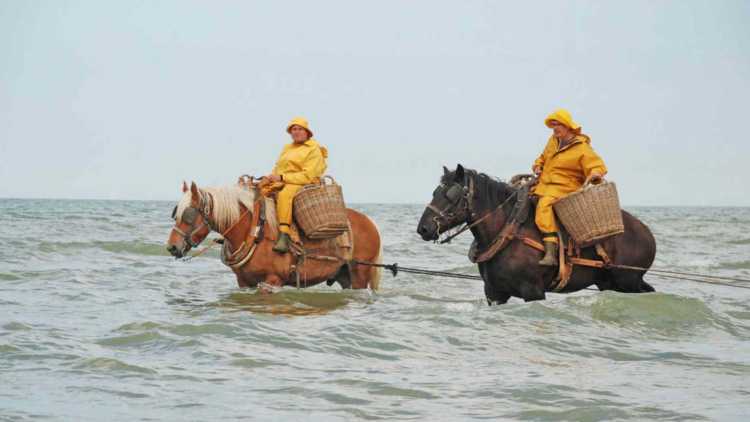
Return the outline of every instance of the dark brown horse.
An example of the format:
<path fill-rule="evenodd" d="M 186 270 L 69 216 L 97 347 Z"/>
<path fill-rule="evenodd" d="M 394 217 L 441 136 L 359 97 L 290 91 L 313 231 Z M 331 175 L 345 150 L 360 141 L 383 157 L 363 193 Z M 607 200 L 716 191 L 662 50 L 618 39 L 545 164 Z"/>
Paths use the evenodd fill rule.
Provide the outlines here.
<path fill-rule="evenodd" d="M 417 231 L 424 241 L 437 240 L 442 233 L 464 223 L 470 224 L 490 215 L 471 229 L 480 250 L 486 250 L 508 222 L 509 216 L 515 201 L 509 201 L 516 189 L 507 184 L 459 165 L 454 172 L 445 168 L 440 184 L 434 191 L 432 200 L 421 217 Z M 549 291 L 557 274 L 557 268 L 537 265 L 543 253 L 522 241 L 514 240 L 488 261 L 479 263 L 479 270 L 485 285 L 485 294 L 489 304 L 503 304 L 512 296 L 529 301 L 545 299 L 545 292 Z M 627 212 L 622 211 L 625 229 L 623 234 L 604 240 L 603 245 L 613 264 L 649 268 L 654 260 L 656 248 L 654 237 L 647 226 Z M 631 293 L 652 292 L 654 288 L 643 280 L 644 271 L 635 271 L 630 269 L 596 268 L 575 265 L 571 277 L 562 292 L 574 292 L 595 284 L 601 290 L 612 290 Z M 528 207 L 530 215 L 520 227 L 516 239 L 525 237 L 541 243 L 541 235 L 534 222 L 533 207 Z M 592 247 L 582 250 L 582 258 L 600 259 Z"/>
<path fill-rule="evenodd" d="M 264 201 L 257 188 L 247 189 L 236 186 L 199 189 L 194 182 L 189 188 L 183 184 L 184 195 L 173 213 L 175 223 L 167 242 L 167 250 L 178 259 L 201 243 L 212 230 L 224 235 L 223 259 L 235 274 L 239 287 L 260 287 L 267 292 L 285 285 L 312 286 L 326 281 L 331 282 L 338 281 L 343 286 L 358 289 L 369 288 L 378 290 L 381 272 L 379 268 L 369 266 L 349 265 L 345 260 L 336 258 L 335 251 L 326 240 L 305 240 L 304 249 L 316 252 L 317 258 L 309 257 L 300 263 L 291 253 L 281 254 L 272 251 L 274 241 L 268 235 L 259 237 L 257 233 L 270 233 L 269 222 L 259 218 L 260 203 Z M 347 213 L 353 236 L 351 260 L 380 263 L 381 246 L 379 232 L 374 222 L 364 214 L 348 208 Z M 260 225 L 266 229 L 259 231 Z"/>

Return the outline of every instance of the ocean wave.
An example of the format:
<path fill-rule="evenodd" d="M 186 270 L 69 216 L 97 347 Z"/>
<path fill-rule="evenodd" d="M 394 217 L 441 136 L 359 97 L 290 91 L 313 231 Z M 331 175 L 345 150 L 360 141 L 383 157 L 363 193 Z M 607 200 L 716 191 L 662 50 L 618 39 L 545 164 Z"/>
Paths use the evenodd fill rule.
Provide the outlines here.
<path fill-rule="evenodd" d="M 711 266 L 711 268 L 727 270 L 745 270 L 750 269 L 750 260 L 745 260 L 743 261 L 732 261 L 728 262 L 724 261 L 717 264 Z"/>
<path fill-rule="evenodd" d="M 706 328 L 713 325 L 717 320 L 716 316 L 700 299 L 684 297 L 662 293 L 638 294 L 630 294 L 606 292 L 596 295 L 596 299 L 591 306 L 591 316 L 593 320 L 625 327 L 636 331 L 661 333 L 671 336 L 677 336 L 687 334 L 694 335 L 696 329 Z"/>
<path fill-rule="evenodd" d="M 80 242 L 76 241 L 72 242 L 55 242 L 41 241 L 38 246 L 38 250 L 45 253 L 75 253 L 81 250 L 92 249 L 96 249 L 114 253 L 127 253 L 136 255 L 151 256 L 170 256 L 164 245 L 165 244 L 149 243 L 138 241 L 100 241 Z"/>
<path fill-rule="evenodd" d="M 332 291 L 298 290 L 290 288 L 284 288 L 280 292 L 269 295 L 261 293 L 257 291 L 237 292 L 232 293 L 212 305 L 225 310 L 236 311 L 247 311 L 255 313 L 295 316 L 312 315 L 322 315 L 344 307 L 357 297 L 358 292 L 348 291 Z"/>
<path fill-rule="evenodd" d="M 126 363 L 118 359 L 101 357 L 94 358 L 86 358 L 72 364 L 71 367 L 76 370 L 85 372 L 106 373 L 120 373 L 126 376 L 129 374 L 132 375 L 155 375 L 159 373 L 155 370 L 142 366 Z"/>
<path fill-rule="evenodd" d="M 6 273 L 0 273 L 0 281 L 12 281 L 21 280 L 22 278 L 14 274 Z"/>

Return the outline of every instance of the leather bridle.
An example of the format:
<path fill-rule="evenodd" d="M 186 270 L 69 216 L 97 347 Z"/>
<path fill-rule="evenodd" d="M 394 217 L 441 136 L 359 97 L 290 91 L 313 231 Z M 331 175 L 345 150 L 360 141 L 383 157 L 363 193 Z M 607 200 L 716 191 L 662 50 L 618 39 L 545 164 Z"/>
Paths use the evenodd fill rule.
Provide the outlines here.
<path fill-rule="evenodd" d="M 192 207 L 185 208 L 179 219 L 186 222 L 192 226 L 189 232 L 185 232 L 175 225 L 172 229 L 181 236 L 184 242 L 192 248 L 196 248 L 202 240 L 197 242 L 192 241 L 195 234 L 207 226 L 215 231 L 214 226 L 209 217 L 211 214 L 213 206 L 213 199 L 211 195 L 206 192 L 199 191 L 201 197 L 200 208 Z M 198 214 L 202 217 L 202 222 L 196 226 L 195 221 Z M 176 220 L 177 205 L 172 211 L 172 218 Z"/>
<path fill-rule="evenodd" d="M 464 193 L 462 198 L 449 204 L 445 209 L 441 210 L 429 203 L 427 208 L 433 211 L 436 215 L 433 220 L 437 226 L 438 237 L 440 233 L 440 218 L 445 219 L 455 217 L 456 212 L 449 211 L 454 207 L 458 210 L 462 202 L 463 203 L 467 218 L 463 226 L 459 228 L 452 234 L 441 240 L 434 241 L 441 244 L 448 243 L 457 236 L 481 223 L 483 221 L 503 208 L 509 201 L 517 196 L 517 190 L 507 197 L 503 202 L 494 209 L 470 224 L 468 221 L 475 218 L 475 214 L 472 201 L 474 194 L 474 183 L 473 178 L 469 178 L 469 186 L 463 186 L 456 182 L 446 191 L 445 195 L 449 202 L 448 192 L 455 187 L 462 189 Z M 443 187 L 446 185 L 442 184 L 438 187 Z"/>
<path fill-rule="evenodd" d="M 468 187 L 455 182 L 450 185 L 440 184 L 436 190 L 440 189 L 444 190 L 443 196 L 448 200 L 448 205 L 442 210 L 438 208 L 431 203 L 427 205 L 427 208 L 437 215 L 432 219 L 437 223 L 437 218 L 441 218 L 445 220 L 454 218 L 461 205 L 463 203 L 463 209 L 468 212 L 471 208 L 471 199 L 473 196 L 473 182 L 471 178 Z M 456 211 L 451 211 L 454 207 Z M 450 192 L 461 192 L 459 193 L 453 193 Z"/>

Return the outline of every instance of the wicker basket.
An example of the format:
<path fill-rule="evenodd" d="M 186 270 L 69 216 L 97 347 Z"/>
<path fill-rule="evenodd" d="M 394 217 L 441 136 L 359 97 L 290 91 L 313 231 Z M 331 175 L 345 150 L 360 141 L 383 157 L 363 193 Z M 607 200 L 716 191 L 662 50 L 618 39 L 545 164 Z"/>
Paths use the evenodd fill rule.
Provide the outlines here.
<path fill-rule="evenodd" d="M 588 246 L 606 238 L 623 233 L 624 228 L 619 200 L 615 183 L 611 182 L 604 182 L 597 185 L 588 185 L 577 191 L 561 199 L 553 205 L 555 213 L 576 243 L 582 246 Z"/>
<path fill-rule="evenodd" d="M 306 236 L 311 239 L 327 239 L 339 236 L 348 230 L 348 220 L 342 190 L 332 177 L 326 175 L 319 184 L 308 185 L 302 188 L 294 197 L 293 206 L 295 220 Z"/>

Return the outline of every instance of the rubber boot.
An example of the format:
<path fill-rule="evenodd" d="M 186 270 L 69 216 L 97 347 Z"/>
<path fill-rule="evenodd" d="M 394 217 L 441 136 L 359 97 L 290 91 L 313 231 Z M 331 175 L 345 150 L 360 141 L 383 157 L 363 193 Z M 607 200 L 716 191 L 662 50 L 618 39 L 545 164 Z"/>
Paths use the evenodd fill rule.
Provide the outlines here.
<path fill-rule="evenodd" d="M 277 241 L 272 249 L 274 252 L 281 253 L 286 253 L 289 251 L 289 247 L 290 239 L 289 234 L 281 232 L 278 237 Z"/>
<path fill-rule="evenodd" d="M 558 266 L 558 244 L 555 242 L 551 242 L 545 241 L 544 244 L 545 254 L 542 260 L 539 261 L 539 265 L 544 266 Z"/>

